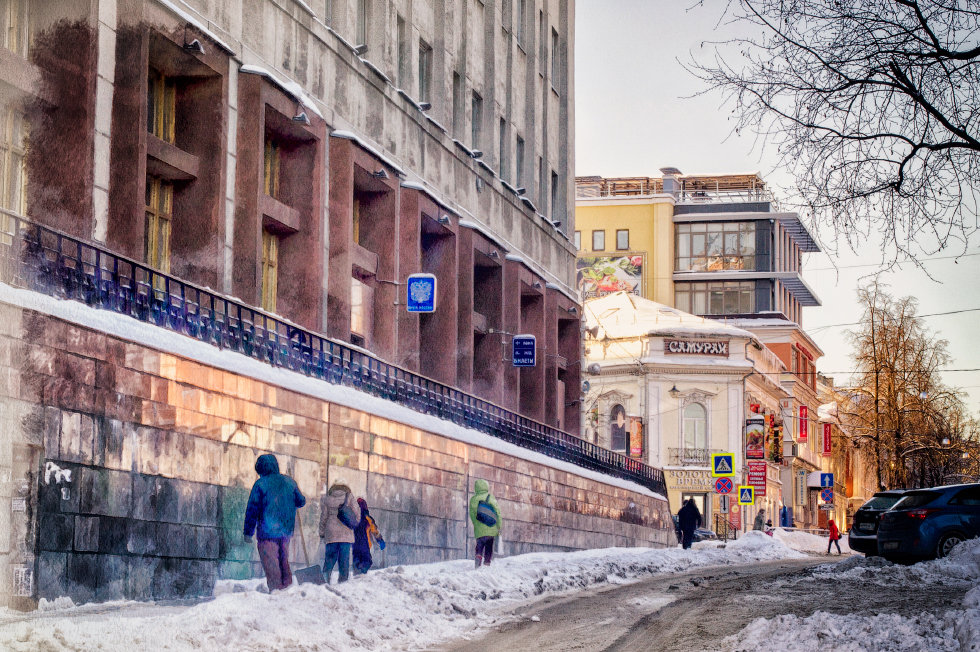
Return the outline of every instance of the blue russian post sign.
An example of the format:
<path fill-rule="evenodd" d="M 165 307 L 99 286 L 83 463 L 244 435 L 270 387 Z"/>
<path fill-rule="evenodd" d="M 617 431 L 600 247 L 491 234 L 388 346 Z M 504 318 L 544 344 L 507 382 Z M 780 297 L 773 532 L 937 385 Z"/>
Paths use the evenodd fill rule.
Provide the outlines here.
<path fill-rule="evenodd" d="M 436 306 L 436 278 L 433 274 L 420 273 L 409 275 L 406 283 L 406 301 L 407 311 L 411 313 L 428 313 L 435 312 Z"/>
<path fill-rule="evenodd" d="M 733 465 L 734 467 L 734 455 L 731 453 L 717 453 L 711 455 L 712 461 L 712 477 L 729 476 L 734 474 Z"/>
<path fill-rule="evenodd" d="M 532 367 L 536 366 L 536 339 L 534 335 L 524 334 L 522 335 L 515 335 L 512 342 L 513 346 L 513 352 L 512 359 L 514 367 Z"/>
<path fill-rule="evenodd" d="M 828 487 L 832 488 L 834 485 L 834 473 L 820 473 L 820 487 Z"/>

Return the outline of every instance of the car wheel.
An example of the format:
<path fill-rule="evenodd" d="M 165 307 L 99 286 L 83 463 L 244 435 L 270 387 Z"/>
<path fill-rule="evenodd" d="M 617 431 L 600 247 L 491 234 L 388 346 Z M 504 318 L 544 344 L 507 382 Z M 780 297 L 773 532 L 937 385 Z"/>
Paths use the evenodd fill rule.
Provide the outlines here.
<path fill-rule="evenodd" d="M 936 551 L 936 557 L 941 558 L 946 557 L 955 546 L 965 540 L 964 536 L 957 533 L 951 533 L 942 536 L 937 544 Z"/>

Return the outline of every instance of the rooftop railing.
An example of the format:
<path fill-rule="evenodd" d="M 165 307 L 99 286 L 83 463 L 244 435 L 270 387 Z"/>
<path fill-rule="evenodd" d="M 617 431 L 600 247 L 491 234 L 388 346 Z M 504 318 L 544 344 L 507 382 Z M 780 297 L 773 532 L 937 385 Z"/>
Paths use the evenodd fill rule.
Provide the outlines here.
<path fill-rule="evenodd" d="M 368 354 L 217 293 L 202 288 L 70 236 L 7 213 L 0 213 L 0 280 L 14 286 L 28 289 L 50 296 L 81 302 L 95 309 L 108 310 L 185 335 L 190 338 L 333 384 L 348 386 L 541 453 L 607 475 L 632 481 L 666 496 L 663 472 L 639 461 L 605 449 L 556 428 L 538 422 L 456 389 L 387 363 Z"/>

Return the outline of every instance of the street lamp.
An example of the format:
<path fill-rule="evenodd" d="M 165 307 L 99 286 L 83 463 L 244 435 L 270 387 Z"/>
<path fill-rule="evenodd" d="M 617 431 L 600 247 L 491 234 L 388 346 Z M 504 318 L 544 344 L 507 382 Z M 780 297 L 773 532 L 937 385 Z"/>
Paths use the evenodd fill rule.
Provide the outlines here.
<path fill-rule="evenodd" d="M 677 388 L 675 383 L 670 390 L 668 392 L 671 396 L 672 397 L 676 399 L 679 396 L 680 392 Z"/>

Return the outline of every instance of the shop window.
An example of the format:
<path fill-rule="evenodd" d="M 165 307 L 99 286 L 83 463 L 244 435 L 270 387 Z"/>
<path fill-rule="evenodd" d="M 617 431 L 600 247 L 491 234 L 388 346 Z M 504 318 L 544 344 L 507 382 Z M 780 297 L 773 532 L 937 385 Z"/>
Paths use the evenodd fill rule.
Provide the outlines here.
<path fill-rule="evenodd" d="M 704 406 L 699 403 L 692 403 L 685 407 L 683 413 L 683 435 L 684 441 L 683 448 L 690 450 L 703 450 L 707 448 L 706 424 L 707 418 L 707 413 Z"/>
<path fill-rule="evenodd" d="M 616 244 L 617 250 L 629 250 L 629 230 L 616 230 Z"/>
<path fill-rule="evenodd" d="M 356 45 L 362 45 L 367 43 L 368 23 L 368 0 L 357 0 L 356 19 Z"/>
<path fill-rule="evenodd" d="M 149 133 L 170 144 L 174 144 L 175 140 L 176 90 L 176 81 L 154 69 L 150 68 L 148 78 L 147 127 Z"/>
<path fill-rule="evenodd" d="M 262 273 L 261 306 L 265 311 L 276 312 L 276 307 L 279 259 L 280 236 L 263 229 L 262 240 Z"/>
<path fill-rule="evenodd" d="M 373 288 L 355 277 L 351 278 L 351 320 L 350 324 L 351 338 L 351 343 L 360 346 L 368 346 L 367 338 L 373 327 L 373 312 L 374 292 Z"/>
<path fill-rule="evenodd" d="M 279 143 L 267 135 L 265 140 L 264 163 L 264 190 L 265 194 L 276 199 L 280 198 L 280 178 L 281 156 L 281 147 Z"/>
<path fill-rule="evenodd" d="M 628 427 L 628 422 L 625 409 L 620 403 L 612 407 L 610 414 L 610 449 L 616 451 L 625 451 L 626 447 Z"/>
<path fill-rule="evenodd" d="M 0 240 L 5 244 L 11 244 L 11 235 L 14 230 L 14 222 L 8 213 L 14 213 L 22 216 L 26 214 L 26 189 L 27 179 L 25 161 L 27 147 L 28 127 L 25 116 L 17 111 L 10 109 L 0 114 L 0 185 L 0 206 L 5 212 L 0 214 Z"/>
<path fill-rule="evenodd" d="M 170 272 L 170 241 L 174 187 L 171 183 L 156 177 L 147 177 L 145 195 L 145 212 L 146 220 L 145 243 L 145 260 L 150 267 L 165 273 Z"/>

